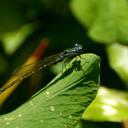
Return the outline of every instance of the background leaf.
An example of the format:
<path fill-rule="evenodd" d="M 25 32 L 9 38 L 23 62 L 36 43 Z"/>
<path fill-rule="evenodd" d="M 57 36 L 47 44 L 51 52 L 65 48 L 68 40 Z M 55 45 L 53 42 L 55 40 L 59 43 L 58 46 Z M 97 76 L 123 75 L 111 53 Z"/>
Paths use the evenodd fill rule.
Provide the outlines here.
<path fill-rule="evenodd" d="M 93 40 L 104 43 L 111 43 L 117 41 L 127 43 L 128 41 L 128 19 L 128 1 L 124 0 L 110 0 L 112 1 L 106 0 L 81 0 L 81 2 L 78 1 L 80 0 L 72 0 L 71 5 L 72 12 L 73 12 L 75 16 L 88 30 L 88 34 Z"/>
<path fill-rule="evenodd" d="M 128 109 L 128 96 L 127 92 L 121 91 L 118 90 L 118 91 L 114 89 L 104 88 L 106 87 L 100 87 L 99 91 L 98 92 L 97 96 L 90 106 L 88 107 L 84 113 L 83 118 L 87 120 L 100 121 L 108 121 L 119 122 L 123 120 L 127 120 L 128 118 L 128 113 L 127 115 Z"/>
<path fill-rule="evenodd" d="M 33 30 L 34 32 L 34 26 L 35 28 L 34 24 L 28 24 L 21 27 L 21 28 L 16 31 L 17 30 L 9 32 L 5 34 L 4 33 L 1 39 L 3 41 L 3 45 L 7 54 L 13 54 L 18 47 L 22 44 L 26 37 L 32 33 Z"/>
<path fill-rule="evenodd" d="M 51 81 L 48 85 L 39 92 L 33 96 L 30 100 L 20 107 L 14 111 L 8 114 L 4 115 L 0 117 L 0 123 L 2 128 L 7 128 L 5 127 L 14 128 L 19 128 L 17 127 L 24 128 L 31 128 L 35 127 L 42 128 L 66 128 L 64 127 L 70 128 L 74 128 L 80 119 L 83 112 L 85 108 L 89 107 L 88 106 L 95 97 L 97 93 L 99 82 L 99 70 L 100 58 L 94 54 L 84 54 L 80 56 L 82 57 L 77 57 L 77 62 L 75 57 L 67 66 L 66 69 L 64 69 L 63 73 L 58 74 L 56 78 Z"/>
<path fill-rule="evenodd" d="M 119 44 L 120 43 L 115 43 L 111 45 L 110 45 L 107 47 L 106 47 L 108 55 L 109 62 L 112 69 L 115 70 L 115 71 L 120 77 L 124 82 L 126 85 L 128 89 L 128 58 L 127 60 L 128 56 L 128 46 Z"/>

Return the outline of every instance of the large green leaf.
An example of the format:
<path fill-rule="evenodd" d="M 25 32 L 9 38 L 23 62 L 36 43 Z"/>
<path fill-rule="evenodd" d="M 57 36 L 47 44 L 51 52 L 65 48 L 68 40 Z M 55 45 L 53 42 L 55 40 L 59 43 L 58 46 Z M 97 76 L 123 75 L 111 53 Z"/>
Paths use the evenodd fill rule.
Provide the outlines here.
<path fill-rule="evenodd" d="M 88 33 L 91 38 L 96 41 L 98 41 L 104 43 L 111 43 L 116 41 L 120 42 L 124 42 L 127 43 L 128 41 L 128 1 L 126 0 L 80 0 L 82 1 L 76 0 L 72 0 L 71 4 L 71 8 L 73 13 L 78 20 L 88 29 Z"/>
<path fill-rule="evenodd" d="M 5 128 L 7 127 L 12 128 L 66 128 L 74 128 L 77 124 L 80 119 L 83 112 L 88 106 L 95 97 L 96 96 L 99 84 L 99 79 L 100 59 L 97 55 L 93 54 L 84 54 L 79 57 L 75 58 L 66 66 L 66 70 L 65 68 L 62 73 L 58 74 L 56 78 L 51 81 L 48 85 L 36 94 L 27 102 L 14 111 L 8 114 L 0 116 L 0 127 Z"/>

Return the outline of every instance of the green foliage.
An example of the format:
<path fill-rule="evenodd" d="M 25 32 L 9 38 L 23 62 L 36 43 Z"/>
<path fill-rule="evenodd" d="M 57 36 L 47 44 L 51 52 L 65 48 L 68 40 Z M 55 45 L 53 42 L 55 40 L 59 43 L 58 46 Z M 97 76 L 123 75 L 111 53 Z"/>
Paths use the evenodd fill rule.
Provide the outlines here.
<path fill-rule="evenodd" d="M 3 42 L 3 45 L 7 54 L 11 54 L 15 52 L 15 51 L 18 47 L 19 45 L 23 43 L 26 37 L 32 33 L 32 30 L 33 32 L 35 27 L 34 24 L 28 24 L 21 27 L 21 28 L 16 31 L 12 31 L 5 34 L 3 34 L 2 38 L 1 38 Z"/>
<path fill-rule="evenodd" d="M 128 2 L 125 0 L 110 0 L 112 1 L 106 0 L 81 0 L 79 3 L 79 0 L 72 0 L 71 5 L 72 11 L 77 19 L 88 29 L 88 34 L 93 40 L 104 43 L 111 43 L 116 41 L 120 42 L 124 42 L 127 43 L 128 41 L 128 19 Z"/>
<path fill-rule="evenodd" d="M 39 92 L 33 96 L 30 100 L 14 111 L 8 114 L 4 115 L 0 117 L 0 124 L 2 128 L 6 128 L 7 127 L 12 128 L 16 127 L 25 128 L 36 128 L 34 127 L 43 128 L 62 128 L 66 127 L 70 128 L 74 128 L 77 124 L 80 119 L 83 112 L 88 106 L 96 96 L 99 84 L 100 62 L 100 58 L 94 54 L 84 54 L 79 57 L 73 59 L 66 67 L 66 69 L 64 69 L 62 73 L 58 74 L 56 78 L 55 78 L 44 88 Z"/>
<path fill-rule="evenodd" d="M 128 46 L 125 46 L 118 43 L 115 43 L 107 47 L 107 50 L 109 62 L 112 69 L 115 70 L 115 71 L 126 84 L 127 87 L 128 85 L 128 58 L 127 60 L 128 56 Z"/>
<path fill-rule="evenodd" d="M 24 17 L 24 11 L 20 11 L 20 4 L 19 4 L 16 2 L 7 0 L 5 1 L 1 1 L 0 8 L 0 26 L 1 24 L 0 29 L 0 35 L 6 32 L 18 29 L 20 27 L 25 23 L 26 19 Z"/>
<path fill-rule="evenodd" d="M 11 1 L 7 0 L 5 1 L 1 1 L 0 8 L 0 37 L 1 39 L 0 48 L 1 82 L 7 81 L 7 77 L 11 74 L 13 69 L 15 69 L 25 61 L 27 56 L 35 49 L 40 41 L 44 37 L 48 37 L 50 41 L 48 49 L 45 55 L 46 57 L 59 52 L 66 48 L 69 48 L 77 42 L 83 45 L 85 49 L 85 52 L 94 53 L 100 56 L 102 61 L 101 68 L 101 82 L 103 86 L 107 86 L 108 88 L 100 88 L 97 98 L 89 107 L 83 116 L 86 119 L 90 120 L 89 125 L 94 121 L 114 121 L 127 120 L 127 92 L 122 92 L 116 90 L 121 89 L 126 89 L 128 86 L 128 69 L 127 63 L 128 49 L 126 45 L 128 42 L 128 0 L 70 0 L 72 1 L 64 0 L 38 0 L 34 1 L 28 0 Z M 77 77 L 83 77 L 79 74 L 81 70 L 74 70 L 69 74 L 70 64 L 63 74 L 58 75 L 53 81 L 55 81 L 53 84 L 51 83 L 45 88 L 38 93 L 29 101 L 14 111 L 9 114 L 1 116 L 0 125 L 2 127 L 11 127 L 13 128 L 20 125 L 22 127 L 41 127 L 43 124 L 45 128 L 50 127 L 54 124 L 61 128 L 61 124 L 69 125 L 74 128 L 80 118 L 83 111 L 97 94 L 93 90 L 97 90 L 97 86 L 94 88 L 85 82 L 81 81 L 76 82 Z M 18 95 L 22 95 L 22 87 L 29 87 L 24 85 L 17 91 L 19 94 L 15 96 L 15 93 L 13 94 L 15 98 L 9 98 L 7 104 L 3 105 L 2 113 L 14 110 L 18 105 L 22 103 L 22 98 Z M 41 72 L 42 78 L 38 81 L 43 81 L 43 85 L 45 85 L 52 79 L 53 71 L 56 75 L 60 70 L 59 65 L 57 65 L 51 70 L 47 69 L 48 72 Z M 88 65 L 92 61 L 86 56 L 85 66 L 83 70 L 85 73 L 83 80 L 89 73 L 90 69 Z M 50 99 L 46 99 L 45 91 L 46 93 L 50 88 L 51 94 L 56 94 Z M 86 93 L 86 95 L 82 97 L 81 95 L 75 95 L 78 88 L 82 90 L 77 94 Z M 89 79 L 93 79 L 97 76 L 94 72 Z M 65 115 L 63 116 L 57 114 L 62 110 Z M 70 105 L 75 99 L 78 104 Z M 28 92 L 25 90 L 27 94 L 24 93 L 22 97 L 24 96 L 28 97 Z M 96 122 L 93 127 L 97 128 L 98 126 Z M 23 27 L 29 24 L 31 25 L 26 28 Z M 40 111 L 40 107 L 45 109 Z M 112 90 L 108 87 L 115 88 Z M 73 112 L 78 114 L 72 115 Z M 84 107 L 80 105 L 84 103 Z M 79 83 L 84 83 L 83 86 Z M 104 95 L 99 95 L 101 92 Z M 25 82 L 28 86 L 27 80 Z M 90 95 L 89 95 L 88 91 L 90 91 Z M 72 96 L 69 94 L 75 94 Z M 109 125 L 105 126 L 109 128 Z M 96 64 L 92 65 L 92 67 Z M 89 100 L 90 96 L 91 100 Z"/>
<path fill-rule="evenodd" d="M 84 113 L 83 118 L 88 120 L 103 121 L 112 121 L 119 122 L 123 120 L 127 120 L 128 116 L 127 111 L 128 113 L 128 95 L 127 93 L 122 91 L 118 91 L 114 89 L 109 89 L 104 87 L 100 87 L 99 92 L 98 90 L 98 94 L 96 98 L 89 107 L 88 107 Z"/>

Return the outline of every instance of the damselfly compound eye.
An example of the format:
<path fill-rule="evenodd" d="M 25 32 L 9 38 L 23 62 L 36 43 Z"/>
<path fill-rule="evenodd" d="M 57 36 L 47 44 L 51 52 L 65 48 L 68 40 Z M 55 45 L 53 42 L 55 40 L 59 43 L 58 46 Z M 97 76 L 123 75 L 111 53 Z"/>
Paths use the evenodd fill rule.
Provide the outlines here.
<path fill-rule="evenodd" d="M 83 46 L 79 44 L 76 43 L 75 46 L 75 48 L 78 53 L 82 53 L 83 51 Z"/>

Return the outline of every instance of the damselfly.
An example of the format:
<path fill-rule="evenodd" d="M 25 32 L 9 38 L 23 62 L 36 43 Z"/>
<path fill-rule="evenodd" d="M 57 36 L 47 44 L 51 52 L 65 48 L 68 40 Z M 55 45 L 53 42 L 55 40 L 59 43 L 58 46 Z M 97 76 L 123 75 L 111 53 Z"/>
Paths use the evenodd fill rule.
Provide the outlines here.
<path fill-rule="evenodd" d="M 57 54 L 50 56 L 42 63 L 33 64 L 35 65 L 35 66 L 34 70 L 26 73 L 21 74 L 20 77 L 9 84 L 5 87 L 4 86 L 1 90 L 0 88 L 0 93 L 4 92 L 4 91 L 12 86 L 16 83 L 19 82 L 33 74 L 34 74 L 42 69 L 43 69 L 54 64 L 58 64 L 56 63 L 61 62 L 65 59 L 69 59 L 76 56 L 81 54 L 83 52 L 83 48 L 82 45 L 78 44 L 74 44 L 76 45 L 72 48 L 67 49 Z M 23 67 L 25 68 L 27 68 L 32 65 L 30 64 L 22 67 L 21 67 L 20 71 Z"/>

